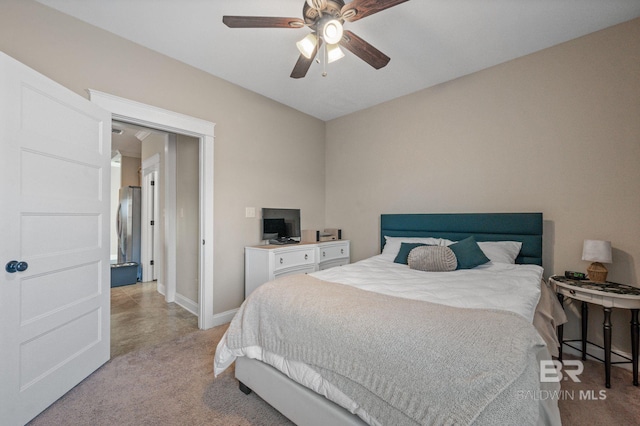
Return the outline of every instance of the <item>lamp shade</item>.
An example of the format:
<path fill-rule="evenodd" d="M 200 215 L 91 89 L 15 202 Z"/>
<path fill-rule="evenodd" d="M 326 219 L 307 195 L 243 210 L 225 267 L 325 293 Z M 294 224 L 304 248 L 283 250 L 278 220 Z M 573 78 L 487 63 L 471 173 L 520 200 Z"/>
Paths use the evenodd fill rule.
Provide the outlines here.
<path fill-rule="evenodd" d="M 327 53 L 327 63 L 331 63 L 335 61 L 344 57 L 345 55 L 337 44 L 333 44 L 335 45 L 326 45 Z"/>
<path fill-rule="evenodd" d="M 583 249 L 582 260 L 594 262 L 608 263 L 612 263 L 612 254 L 611 243 L 610 241 L 594 240 L 584 240 Z"/>
<path fill-rule="evenodd" d="M 310 33 L 304 38 L 296 43 L 296 45 L 301 54 L 307 58 L 312 59 L 313 54 L 315 51 L 317 44 L 317 37 L 313 34 Z"/>

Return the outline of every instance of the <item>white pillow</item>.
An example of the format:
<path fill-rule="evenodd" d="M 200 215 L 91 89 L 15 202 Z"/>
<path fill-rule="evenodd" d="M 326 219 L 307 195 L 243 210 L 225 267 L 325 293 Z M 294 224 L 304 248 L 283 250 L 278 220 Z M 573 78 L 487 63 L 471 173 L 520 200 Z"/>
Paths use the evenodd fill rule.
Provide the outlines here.
<path fill-rule="evenodd" d="M 498 241 L 494 242 L 478 242 L 478 244 L 487 257 L 494 263 L 502 263 L 513 264 L 521 249 L 522 243 L 514 241 Z"/>
<path fill-rule="evenodd" d="M 385 245 L 381 254 L 384 258 L 389 260 L 393 262 L 397 255 L 401 247 L 401 243 L 419 243 L 431 245 L 442 245 L 442 239 L 438 238 L 424 237 L 395 237 L 385 236 Z"/>

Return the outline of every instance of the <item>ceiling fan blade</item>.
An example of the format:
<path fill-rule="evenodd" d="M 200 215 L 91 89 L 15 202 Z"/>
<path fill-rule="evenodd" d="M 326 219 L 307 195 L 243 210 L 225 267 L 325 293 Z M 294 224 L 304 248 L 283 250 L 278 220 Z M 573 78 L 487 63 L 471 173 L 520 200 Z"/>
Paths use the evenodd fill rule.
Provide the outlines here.
<path fill-rule="evenodd" d="M 290 76 L 291 78 L 295 78 L 297 79 L 305 77 L 314 59 L 309 59 L 305 57 L 305 56 L 301 54 L 298 59 L 294 67 Z"/>
<path fill-rule="evenodd" d="M 318 50 L 322 44 L 322 40 L 318 38 L 318 42 L 315 49 L 312 54 L 310 59 L 301 54 L 298 59 L 294 67 L 290 76 L 292 78 L 296 78 L 296 79 L 305 77 L 314 59 L 317 54 Z"/>
<path fill-rule="evenodd" d="M 354 0 L 342 7 L 341 14 L 344 20 L 352 22 L 400 4 L 409 0 Z"/>
<path fill-rule="evenodd" d="M 350 31 L 345 30 L 342 38 L 339 44 L 363 60 L 376 69 L 379 69 L 387 65 L 390 60 L 388 56 L 383 53 Z"/>
<path fill-rule="evenodd" d="M 232 28 L 300 28 L 304 27 L 305 23 L 302 19 L 297 18 L 275 17 L 264 17 L 242 16 L 223 16 L 223 23 Z"/>

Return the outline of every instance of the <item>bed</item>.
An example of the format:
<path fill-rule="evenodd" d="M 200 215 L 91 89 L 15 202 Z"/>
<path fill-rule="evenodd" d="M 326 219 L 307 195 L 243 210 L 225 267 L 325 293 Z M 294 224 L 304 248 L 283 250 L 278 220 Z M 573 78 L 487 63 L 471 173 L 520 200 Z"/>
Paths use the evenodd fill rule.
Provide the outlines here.
<path fill-rule="evenodd" d="M 407 214 L 381 215 L 381 254 L 353 264 L 305 275 L 284 277 L 261 286 L 243 304 L 217 348 L 213 370 L 217 376 L 235 361 L 235 373 L 243 393 L 253 391 L 298 425 L 463 424 L 561 424 L 556 399 L 543 397 L 560 388 L 556 382 L 540 382 L 539 363 L 558 351 L 555 327 L 566 320 L 553 294 L 542 279 L 542 213 L 495 213 L 487 214 Z M 463 270 L 428 272 L 414 268 L 417 251 L 455 251 L 459 267 L 469 257 L 462 247 L 480 248 L 489 261 Z M 402 263 L 406 251 L 409 265 Z"/>

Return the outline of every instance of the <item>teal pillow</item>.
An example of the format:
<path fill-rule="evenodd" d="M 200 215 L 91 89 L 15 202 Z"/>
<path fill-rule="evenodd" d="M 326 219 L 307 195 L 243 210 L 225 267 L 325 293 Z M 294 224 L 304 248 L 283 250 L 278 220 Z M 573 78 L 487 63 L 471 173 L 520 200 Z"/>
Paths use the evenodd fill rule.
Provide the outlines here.
<path fill-rule="evenodd" d="M 405 243 L 403 242 L 395 259 L 394 260 L 395 263 L 408 264 L 408 257 L 411 250 L 417 247 L 428 245 L 423 243 Z"/>
<path fill-rule="evenodd" d="M 488 262 L 489 260 L 484 253 L 475 240 L 476 239 L 472 236 L 448 246 L 454 253 L 456 256 L 458 264 L 456 269 L 471 269 Z"/>

